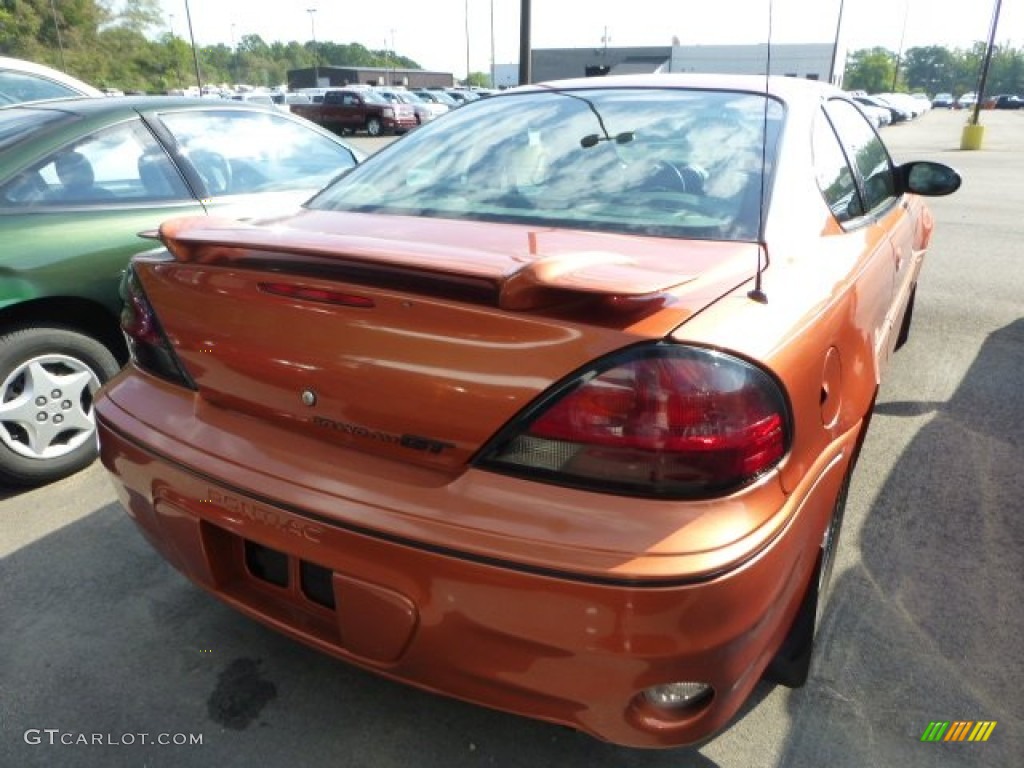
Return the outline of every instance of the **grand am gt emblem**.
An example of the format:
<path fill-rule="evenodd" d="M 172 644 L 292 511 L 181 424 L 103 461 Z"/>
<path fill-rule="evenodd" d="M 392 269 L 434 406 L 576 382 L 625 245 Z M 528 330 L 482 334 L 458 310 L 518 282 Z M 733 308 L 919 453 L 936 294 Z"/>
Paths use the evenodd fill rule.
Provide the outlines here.
<path fill-rule="evenodd" d="M 396 434 L 372 429 L 359 425 L 319 416 L 315 416 L 310 420 L 315 426 L 359 438 L 402 447 L 407 449 L 425 452 L 432 454 L 439 454 L 448 448 L 455 448 L 454 444 L 412 434 Z"/>
<path fill-rule="evenodd" d="M 399 446 L 413 450 L 425 452 L 432 454 L 438 454 L 448 448 L 454 448 L 453 444 L 421 436 L 409 434 L 397 434 L 370 429 L 364 426 L 345 422 L 320 416 L 313 416 L 311 422 L 316 426 L 356 437 Z M 315 406 L 318 398 L 314 389 L 306 388 L 300 394 L 300 400 L 307 407 Z"/>

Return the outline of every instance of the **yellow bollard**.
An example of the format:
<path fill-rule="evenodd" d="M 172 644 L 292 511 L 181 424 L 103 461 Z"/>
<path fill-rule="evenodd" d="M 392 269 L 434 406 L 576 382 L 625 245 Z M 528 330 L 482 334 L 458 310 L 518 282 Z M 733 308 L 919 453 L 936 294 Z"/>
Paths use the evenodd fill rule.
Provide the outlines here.
<path fill-rule="evenodd" d="M 962 133 L 960 150 L 977 150 L 981 149 L 983 141 L 985 127 L 980 124 L 967 124 L 964 128 Z"/>

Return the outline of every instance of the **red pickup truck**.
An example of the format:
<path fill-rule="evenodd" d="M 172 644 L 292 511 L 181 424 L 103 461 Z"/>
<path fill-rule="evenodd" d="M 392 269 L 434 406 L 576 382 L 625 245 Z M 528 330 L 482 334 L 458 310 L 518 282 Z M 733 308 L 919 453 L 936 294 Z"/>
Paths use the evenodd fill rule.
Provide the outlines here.
<path fill-rule="evenodd" d="M 332 89 L 325 92 L 322 102 L 307 104 L 291 104 L 293 113 L 319 124 L 339 134 L 364 130 L 373 137 L 387 133 L 403 133 L 417 126 L 414 108 L 410 105 L 390 102 L 373 90 Z"/>

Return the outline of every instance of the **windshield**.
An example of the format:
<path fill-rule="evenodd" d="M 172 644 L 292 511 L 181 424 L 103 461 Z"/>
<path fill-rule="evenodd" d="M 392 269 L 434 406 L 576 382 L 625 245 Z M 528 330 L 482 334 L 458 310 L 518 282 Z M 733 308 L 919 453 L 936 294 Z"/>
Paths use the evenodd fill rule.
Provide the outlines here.
<path fill-rule="evenodd" d="M 388 104 L 391 102 L 381 94 L 374 91 L 364 91 L 362 94 L 366 102 L 380 104 Z"/>
<path fill-rule="evenodd" d="M 546 90 L 507 94 L 481 100 L 453 112 L 442 121 L 427 124 L 335 183 L 309 203 L 311 208 L 529 224 L 675 237 L 740 240 L 756 239 L 759 230 L 763 167 L 772 167 L 775 149 L 773 139 L 763 151 L 765 126 L 773 137 L 782 115 L 782 105 L 759 94 L 675 89 L 617 89 Z"/>

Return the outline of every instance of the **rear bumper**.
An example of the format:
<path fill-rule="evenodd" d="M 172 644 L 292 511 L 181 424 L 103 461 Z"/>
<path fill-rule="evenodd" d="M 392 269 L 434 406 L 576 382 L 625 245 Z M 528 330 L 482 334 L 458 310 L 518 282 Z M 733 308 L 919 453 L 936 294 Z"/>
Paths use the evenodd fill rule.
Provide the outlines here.
<path fill-rule="evenodd" d="M 852 441 L 844 441 L 812 480 L 789 497 L 793 515 L 780 535 L 732 569 L 701 580 L 650 582 L 574 575 L 486 559 L 308 513 L 302 502 L 303 488 L 276 480 L 273 498 L 223 481 L 226 474 L 196 460 L 196 448 L 172 442 L 104 396 L 97 403 L 102 461 L 114 475 L 121 502 L 149 542 L 186 576 L 238 610 L 302 642 L 393 679 L 497 709 L 570 726 L 605 740 L 638 747 L 664 747 L 700 741 L 725 726 L 746 699 L 788 629 L 812 570 L 824 523 L 843 475 Z M 714 697 L 691 710 L 660 710 L 645 702 L 640 692 L 651 686 L 678 681 L 700 681 L 713 686 Z"/>

